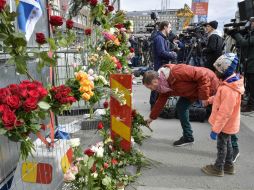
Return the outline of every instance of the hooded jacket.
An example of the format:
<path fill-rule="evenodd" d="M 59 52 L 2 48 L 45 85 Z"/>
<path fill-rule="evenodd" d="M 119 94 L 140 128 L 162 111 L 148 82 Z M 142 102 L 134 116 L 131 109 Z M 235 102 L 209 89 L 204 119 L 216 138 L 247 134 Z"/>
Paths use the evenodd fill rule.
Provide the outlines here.
<path fill-rule="evenodd" d="M 168 85 L 166 87 L 170 89 L 170 91 L 163 93 L 159 93 L 159 96 L 154 106 L 150 115 L 150 119 L 156 119 L 162 110 L 167 101 L 169 96 L 179 96 L 184 97 L 188 99 L 193 102 L 196 100 L 207 100 L 211 96 L 215 95 L 217 89 L 219 84 L 219 81 L 215 74 L 210 70 L 206 68 L 190 66 L 191 65 L 179 64 L 176 65 L 172 64 L 168 64 L 163 67 L 168 67 L 170 70 L 166 76 Z"/>
<path fill-rule="evenodd" d="M 221 132 L 228 134 L 235 134 L 239 132 L 240 126 L 240 114 L 241 96 L 244 92 L 244 87 L 243 78 L 241 78 L 241 79 L 231 83 L 228 83 L 227 80 L 221 82 L 220 86 L 218 88 L 217 92 L 215 96 L 210 98 L 210 103 L 213 103 L 212 112 L 209 121 L 212 127 L 212 131 L 218 134 Z M 232 76 L 228 77 L 231 78 Z"/>

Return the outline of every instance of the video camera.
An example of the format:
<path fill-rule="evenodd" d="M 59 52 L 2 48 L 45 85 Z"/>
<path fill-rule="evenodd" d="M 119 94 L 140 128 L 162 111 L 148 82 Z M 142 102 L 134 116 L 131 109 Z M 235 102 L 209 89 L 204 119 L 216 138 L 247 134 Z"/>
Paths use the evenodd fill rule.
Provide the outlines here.
<path fill-rule="evenodd" d="M 200 39 L 204 37 L 205 33 L 204 26 L 203 28 L 204 24 L 205 23 L 202 22 L 198 23 L 193 23 L 188 26 L 187 29 L 183 30 L 183 38 L 187 40 L 189 40 L 193 38 L 195 38 Z"/>
<path fill-rule="evenodd" d="M 253 22 L 254 20 L 254 1 L 252 0 L 245 0 L 243 1 L 238 3 L 239 13 L 239 18 L 233 19 L 231 19 L 231 23 L 225 24 L 224 27 L 224 33 L 229 34 L 233 32 L 231 31 L 236 31 L 244 35 L 251 29 L 251 22 Z"/>

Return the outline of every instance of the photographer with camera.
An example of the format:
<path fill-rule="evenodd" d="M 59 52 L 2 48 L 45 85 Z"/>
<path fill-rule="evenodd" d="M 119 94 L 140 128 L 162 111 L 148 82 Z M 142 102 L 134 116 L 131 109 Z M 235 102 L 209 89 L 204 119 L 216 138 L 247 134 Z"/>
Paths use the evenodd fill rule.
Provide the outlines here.
<path fill-rule="evenodd" d="M 241 112 L 250 112 L 254 111 L 254 20 L 253 16 L 250 20 L 250 29 L 248 33 L 245 37 L 235 28 L 231 30 L 226 31 L 228 35 L 232 36 L 236 41 L 237 44 L 239 45 L 244 56 L 244 62 L 243 69 L 244 75 L 247 81 L 246 88 L 247 86 L 250 95 L 249 98 L 247 105 L 242 107 Z"/>
<path fill-rule="evenodd" d="M 170 45 L 168 40 L 168 36 L 171 30 L 171 25 L 168 21 L 164 21 L 160 23 L 159 27 L 159 31 L 158 31 L 153 39 L 153 52 L 154 70 L 157 71 L 164 65 L 167 64 L 171 61 L 176 59 L 177 58 L 177 54 L 174 52 L 170 50 Z M 152 90 L 150 98 L 150 101 L 151 109 L 155 103 L 157 99 L 157 94 L 154 90 L 153 92 Z"/>
<path fill-rule="evenodd" d="M 210 69 L 215 72 L 215 68 L 213 66 L 214 62 L 222 55 L 223 47 L 223 39 L 218 33 L 216 30 L 218 26 L 218 22 L 216 21 L 211 21 L 211 22 L 204 24 L 206 32 L 208 35 L 208 41 L 206 46 L 202 51 L 206 58 L 205 67 Z"/>

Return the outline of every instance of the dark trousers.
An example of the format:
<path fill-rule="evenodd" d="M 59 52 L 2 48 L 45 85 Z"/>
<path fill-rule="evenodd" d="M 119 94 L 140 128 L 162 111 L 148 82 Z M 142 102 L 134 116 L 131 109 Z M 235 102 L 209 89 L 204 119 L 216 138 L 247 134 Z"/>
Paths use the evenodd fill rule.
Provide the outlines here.
<path fill-rule="evenodd" d="M 234 134 L 235 135 L 231 135 L 231 141 L 233 149 L 238 149 L 239 148 L 238 145 L 238 137 Z"/>
<path fill-rule="evenodd" d="M 220 132 L 222 133 L 218 134 L 217 141 L 217 158 L 215 164 L 216 168 L 218 168 L 220 170 L 224 170 L 224 165 L 227 164 L 231 165 L 233 164 L 232 159 L 233 161 L 233 150 L 231 140 L 231 135 Z"/>
<path fill-rule="evenodd" d="M 151 91 L 150 98 L 150 102 L 151 108 L 152 108 L 156 101 L 158 97 L 158 92 L 154 91 Z"/>
<path fill-rule="evenodd" d="M 246 77 L 247 81 L 247 87 L 249 91 L 250 96 L 249 97 L 248 104 L 246 104 L 254 109 L 254 73 L 247 73 Z"/>
<path fill-rule="evenodd" d="M 193 133 L 189 119 L 189 110 L 192 104 L 191 101 L 186 98 L 182 97 L 180 97 L 176 105 L 176 109 L 178 116 L 178 117 L 180 120 L 183 131 L 183 136 L 188 139 L 192 140 L 193 138 Z"/>

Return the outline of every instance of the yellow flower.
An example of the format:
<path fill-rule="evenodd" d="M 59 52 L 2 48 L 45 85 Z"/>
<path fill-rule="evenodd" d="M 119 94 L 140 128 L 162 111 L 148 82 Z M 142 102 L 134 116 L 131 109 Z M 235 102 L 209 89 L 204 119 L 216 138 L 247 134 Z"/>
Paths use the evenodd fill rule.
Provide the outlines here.
<path fill-rule="evenodd" d="M 92 89 L 88 86 L 83 86 L 79 88 L 79 91 L 82 93 L 90 91 Z"/>
<path fill-rule="evenodd" d="M 90 86 L 90 81 L 87 79 L 83 79 L 85 80 L 81 80 L 80 83 L 81 86 Z"/>
<path fill-rule="evenodd" d="M 94 89 L 94 83 L 92 82 L 90 82 L 90 85 L 91 89 Z"/>
<path fill-rule="evenodd" d="M 82 99 L 86 101 L 88 101 L 90 99 L 90 95 L 86 93 L 85 93 L 82 95 Z"/>
<path fill-rule="evenodd" d="M 92 91 L 88 91 L 87 94 L 89 94 L 91 97 L 94 96 L 94 92 Z"/>

